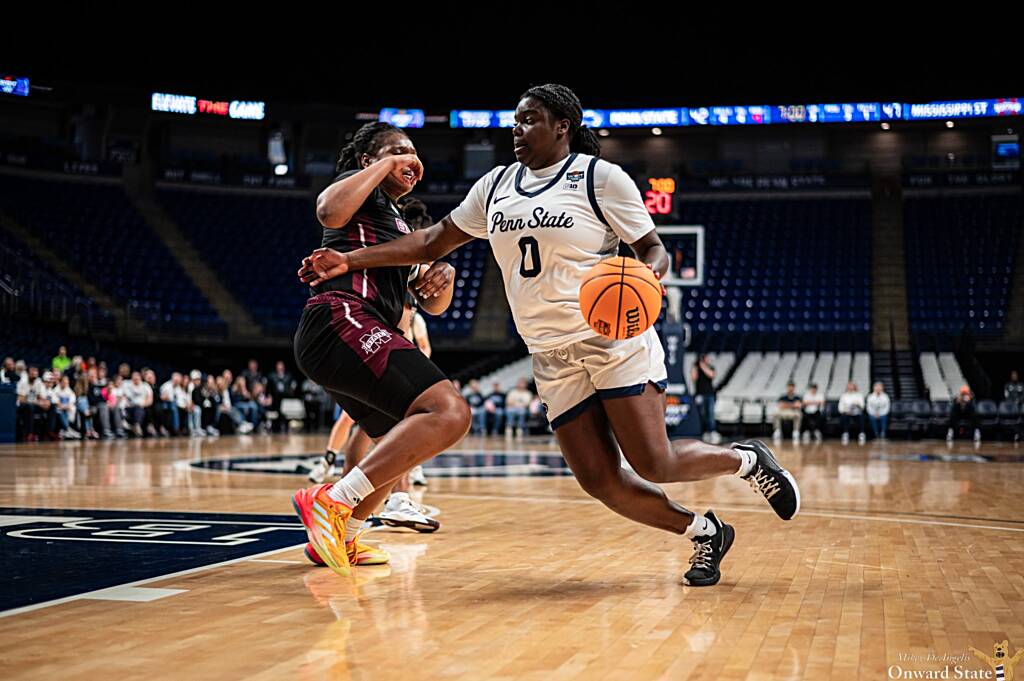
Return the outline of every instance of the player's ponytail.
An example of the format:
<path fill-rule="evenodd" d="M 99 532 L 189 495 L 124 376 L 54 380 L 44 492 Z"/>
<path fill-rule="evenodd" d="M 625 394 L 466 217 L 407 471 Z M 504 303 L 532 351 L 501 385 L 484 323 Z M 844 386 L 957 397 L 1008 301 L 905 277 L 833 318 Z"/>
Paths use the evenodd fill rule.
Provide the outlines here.
<path fill-rule="evenodd" d="M 383 141 L 388 134 L 395 132 L 403 133 L 401 129 L 389 123 L 383 122 L 372 122 L 361 126 L 352 137 L 352 141 L 344 146 L 341 151 L 336 166 L 336 173 L 359 168 L 359 160 L 363 154 L 373 155 L 377 153 Z"/>
<path fill-rule="evenodd" d="M 577 153 L 582 153 L 597 157 L 599 157 L 601 152 L 599 139 L 589 127 L 581 125 L 572 138 L 570 144 L 570 151 Z"/>
<path fill-rule="evenodd" d="M 570 151 L 596 156 L 600 156 L 600 144 L 598 138 L 591 129 L 582 124 L 583 112 L 579 98 L 570 88 L 559 84 L 547 84 L 532 87 L 522 94 L 519 98 L 531 97 L 538 100 L 558 119 L 569 119 L 569 127 Z"/>

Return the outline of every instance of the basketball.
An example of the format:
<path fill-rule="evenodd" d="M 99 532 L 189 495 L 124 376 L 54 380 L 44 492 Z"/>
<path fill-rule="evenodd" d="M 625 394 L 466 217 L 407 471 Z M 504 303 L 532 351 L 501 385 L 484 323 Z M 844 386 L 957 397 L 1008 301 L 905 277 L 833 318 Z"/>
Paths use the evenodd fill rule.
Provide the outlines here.
<path fill-rule="evenodd" d="M 603 260 L 592 267 L 585 276 L 579 292 L 581 311 L 589 326 L 601 335 L 616 340 L 632 338 L 647 330 L 659 316 L 662 304 L 662 287 L 654 272 L 639 260 L 627 257 L 615 257 Z"/>

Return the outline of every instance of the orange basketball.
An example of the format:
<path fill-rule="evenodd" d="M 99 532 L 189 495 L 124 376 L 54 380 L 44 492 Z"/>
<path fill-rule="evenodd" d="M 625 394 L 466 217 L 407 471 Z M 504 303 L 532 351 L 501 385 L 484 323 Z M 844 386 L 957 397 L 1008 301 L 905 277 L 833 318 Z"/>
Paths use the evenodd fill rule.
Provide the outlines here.
<path fill-rule="evenodd" d="M 599 262 L 586 273 L 580 288 L 579 296 L 581 311 L 589 326 L 601 335 L 616 340 L 632 338 L 642 333 L 652 325 L 658 317 L 662 306 L 662 286 L 652 270 L 636 259 L 625 257 L 613 257 Z"/>

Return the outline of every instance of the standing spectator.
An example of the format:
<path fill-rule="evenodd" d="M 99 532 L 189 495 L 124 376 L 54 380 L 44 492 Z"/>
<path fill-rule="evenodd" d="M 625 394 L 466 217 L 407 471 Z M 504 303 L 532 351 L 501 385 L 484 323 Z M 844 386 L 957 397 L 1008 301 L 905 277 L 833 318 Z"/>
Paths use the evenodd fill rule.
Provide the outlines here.
<path fill-rule="evenodd" d="M 269 376 L 267 385 L 268 391 L 273 400 L 272 409 L 278 413 L 278 417 L 274 422 L 274 432 L 288 432 L 288 421 L 282 412 L 281 404 L 284 399 L 293 398 L 295 394 L 296 382 L 286 370 L 285 363 L 279 360 L 276 364 L 274 373 Z"/>
<path fill-rule="evenodd" d="M 696 365 L 691 370 L 691 379 L 694 385 L 695 393 L 695 402 L 701 422 L 702 433 L 706 434 L 711 443 L 716 444 L 721 441 L 721 436 L 717 431 L 717 427 L 715 419 L 715 409 L 716 395 L 713 383 L 716 373 L 707 354 L 701 354 Z"/>
<path fill-rule="evenodd" d="M 145 411 L 145 430 L 150 436 L 155 437 L 159 435 L 161 430 L 167 431 L 162 426 L 156 398 L 158 394 L 155 372 L 148 368 L 143 368 L 141 372 L 143 379 L 143 388 L 145 393 L 145 397 L 143 406 Z"/>
<path fill-rule="evenodd" d="M 528 411 L 534 395 L 528 388 L 528 384 L 526 378 L 520 378 L 517 382 L 516 387 L 509 391 L 506 400 L 506 412 L 508 419 L 508 429 L 505 435 L 514 435 L 521 438 L 526 432 Z"/>
<path fill-rule="evenodd" d="M 866 409 L 875 439 L 885 440 L 887 431 L 888 417 L 891 407 L 890 397 L 884 391 L 884 385 L 880 382 L 875 382 L 872 393 L 866 398 Z"/>
<path fill-rule="evenodd" d="M 169 434 L 175 436 L 179 434 L 180 428 L 179 414 L 177 408 L 177 389 L 179 388 L 182 378 L 181 374 L 177 372 L 173 372 L 170 378 L 160 386 L 159 390 L 160 404 L 160 410 L 162 417 L 162 430 L 169 431 Z"/>
<path fill-rule="evenodd" d="M 189 419 L 190 393 L 189 380 L 188 376 L 180 375 L 179 381 L 174 390 L 174 400 L 179 428 L 176 434 L 181 435 Z"/>
<path fill-rule="evenodd" d="M 202 381 L 202 375 L 200 371 L 193 369 L 190 374 L 189 397 L 189 421 L 190 435 L 193 437 L 202 437 L 204 433 L 202 423 L 203 388 Z"/>
<path fill-rule="evenodd" d="M 846 392 L 841 396 L 838 405 L 838 411 L 840 415 L 842 434 L 842 445 L 848 445 L 851 426 L 856 426 L 858 433 L 858 442 L 864 445 L 866 438 L 864 430 L 863 415 L 865 404 L 864 398 L 857 389 L 857 384 L 851 381 L 847 386 Z"/>
<path fill-rule="evenodd" d="M 66 369 L 71 365 L 72 361 L 68 356 L 66 346 L 60 346 L 57 355 L 52 358 L 51 365 L 52 370 L 62 375 Z"/>
<path fill-rule="evenodd" d="M 76 395 L 76 411 L 80 424 L 80 432 L 86 437 L 90 439 L 98 439 L 99 435 L 94 428 L 94 419 L 95 415 L 94 411 L 90 405 L 89 398 L 90 378 L 89 374 L 83 372 L 78 375 L 73 389 Z"/>
<path fill-rule="evenodd" d="M 485 434 L 486 416 L 486 412 L 484 408 L 484 399 L 480 390 L 478 381 L 475 379 L 471 379 L 463 394 L 471 409 L 472 419 L 472 432 L 476 434 Z"/>
<path fill-rule="evenodd" d="M 71 424 L 75 422 L 77 403 L 76 395 L 70 384 L 70 376 L 62 375 L 58 387 L 52 391 L 51 396 L 61 427 L 59 435 L 61 439 L 81 439 L 81 434 L 71 428 Z"/>
<path fill-rule="evenodd" d="M 949 424 L 946 438 L 948 442 L 952 442 L 958 432 L 961 423 L 966 422 L 973 431 L 974 442 L 981 442 L 981 435 L 973 397 L 969 386 L 963 385 L 950 405 Z"/>
<path fill-rule="evenodd" d="M 773 437 L 774 442 L 780 442 L 782 438 L 782 421 L 793 421 L 793 443 L 799 443 L 802 418 L 802 403 L 800 398 L 795 392 L 795 385 L 791 380 L 786 387 L 786 393 L 779 398 L 777 405 L 778 409 L 773 419 L 774 428 Z"/>
<path fill-rule="evenodd" d="M 487 413 L 492 415 L 493 419 L 493 428 L 491 432 L 495 434 L 503 432 L 505 417 L 506 394 L 501 390 L 501 384 L 495 381 L 492 385 L 492 391 L 485 399 L 484 406 Z"/>
<path fill-rule="evenodd" d="M 822 442 L 822 433 L 821 428 L 825 401 L 823 396 L 819 393 L 817 384 L 811 383 L 807 391 L 802 398 L 804 441 L 809 441 L 812 431 L 816 442 Z"/>
<path fill-rule="evenodd" d="M 35 427 L 35 416 L 43 410 L 39 403 L 45 393 L 45 386 L 39 375 L 39 369 L 34 366 L 29 366 L 26 373 L 19 381 L 16 387 L 16 396 L 18 421 L 21 426 L 21 439 L 28 442 L 35 442 L 40 440 Z"/>
<path fill-rule="evenodd" d="M 255 384 L 259 383 L 266 386 L 266 379 L 259 371 L 259 366 L 256 359 L 250 359 L 248 362 L 248 369 L 242 372 L 241 376 L 245 379 L 247 390 L 252 394 Z"/>
<path fill-rule="evenodd" d="M 136 436 L 140 438 L 144 436 L 143 427 L 145 416 L 146 391 L 140 371 L 131 372 L 131 380 L 123 385 L 124 408 L 127 420 Z"/>
<path fill-rule="evenodd" d="M 1004 392 L 1004 399 L 1008 401 L 1014 402 L 1020 405 L 1024 405 L 1024 383 L 1021 383 L 1017 370 L 1011 370 L 1009 378 L 1009 382 L 1005 385 Z"/>
<path fill-rule="evenodd" d="M 9 356 L 4 359 L 2 367 L 0 370 L 0 384 L 15 383 L 15 384 L 20 380 L 20 376 L 16 372 L 14 358 Z"/>
<path fill-rule="evenodd" d="M 201 390 L 201 402 L 202 426 L 206 434 L 213 437 L 218 437 L 220 433 L 216 426 L 219 415 L 219 409 L 221 398 L 217 384 L 216 379 L 212 374 L 208 374 Z"/>
<path fill-rule="evenodd" d="M 122 439 L 126 437 L 124 427 L 126 422 L 125 413 L 126 399 L 124 393 L 124 387 L 125 383 L 124 379 L 120 374 L 116 374 L 111 381 L 109 381 L 103 390 L 104 399 L 106 400 L 107 410 L 117 438 Z"/>

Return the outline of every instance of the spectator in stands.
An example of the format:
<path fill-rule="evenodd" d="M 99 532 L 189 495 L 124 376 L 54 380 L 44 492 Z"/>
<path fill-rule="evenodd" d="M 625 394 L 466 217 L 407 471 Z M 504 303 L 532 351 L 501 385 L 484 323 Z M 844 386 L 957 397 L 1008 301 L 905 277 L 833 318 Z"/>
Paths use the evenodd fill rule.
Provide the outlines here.
<path fill-rule="evenodd" d="M 269 431 L 269 425 L 266 421 L 266 417 L 267 411 L 271 409 L 273 402 L 272 398 L 267 393 L 264 384 L 258 382 L 253 385 L 252 396 L 253 400 L 257 406 L 255 427 L 258 428 L 262 424 Z"/>
<path fill-rule="evenodd" d="M 323 421 L 323 415 L 325 411 L 326 391 L 320 385 L 308 378 L 301 383 L 301 389 L 306 416 L 305 423 L 306 430 L 312 431 L 319 427 Z"/>
<path fill-rule="evenodd" d="M 266 386 L 266 379 L 259 371 L 259 366 L 256 359 L 250 359 L 248 362 L 248 366 L 247 370 L 242 372 L 241 376 L 245 379 L 247 390 L 252 394 L 255 384 L 259 383 Z"/>
<path fill-rule="evenodd" d="M 791 380 L 786 387 L 786 393 L 779 398 L 777 405 L 778 409 L 773 419 L 774 430 L 773 435 L 773 441 L 778 442 L 783 438 L 782 427 L 782 421 L 793 421 L 793 443 L 799 443 L 802 418 L 802 403 L 800 398 L 795 392 L 795 385 Z"/>
<path fill-rule="evenodd" d="M 273 402 L 272 409 L 278 413 L 278 417 L 274 422 L 273 427 L 275 432 L 288 432 L 288 420 L 281 412 L 281 405 L 283 400 L 295 397 L 296 382 L 286 370 L 285 363 L 279 359 L 275 366 L 275 372 L 269 377 L 267 387 Z"/>
<path fill-rule="evenodd" d="M 528 388 L 528 381 L 524 378 L 520 378 L 517 382 L 516 387 L 510 390 L 506 398 L 506 412 L 508 420 L 508 428 L 505 435 L 521 437 L 527 433 L 527 418 L 530 404 L 535 396 Z"/>
<path fill-rule="evenodd" d="M 132 374 L 130 365 L 127 363 L 121 363 L 118 368 L 118 375 L 120 375 L 124 383 L 129 383 L 131 379 L 131 374 Z"/>
<path fill-rule="evenodd" d="M 56 439 L 60 422 L 54 400 L 54 394 L 57 388 L 57 381 L 58 373 L 49 370 L 44 372 L 43 377 L 43 392 L 37 402 L 37 406 L 42 412 L 44 416 L 42 423 L 44 429 L 44 433 L 48 440 Z"/>
<path fill-rule="evenodd" d="M 952 442 L 959 431 L 961 423 L 966 422 L 969 428 L 973 430 L 973 437 L 975 442 L 981 442 L 981 435 L 972 392 L 968 385 L 963 385 L 959 390 L 958 394 L 950 404 L 949 425 L 946 438 L 948 442 Z"/>
<path fill-rule="evenodd" d="M 119 373 L 113 377 L 104 388 L 103 394 L 105 399 L 112 424 L 117 438 L 120 439 L 126 437 L 124 427 L 126 422 L 125 413 L 126 399 L 124 393 L 125 380 Z"/>
<path fill-rule="evenodd" d="M 21 434 L 18 438 L 28 442 L 35 442 L 40 439 L 35 427 L 35 416 L 42 411 L 39 403 L 45 392 L 45 386 L 39 375 L 39 367 L 29 366 L 26 373 L 19 381 L 16 387 L 16 397 L 18 421 L 21 427 Z"/>
<path fill-rule="evenodd" d="M 874 437 L 882 440 L 886 439 L 888 418 L 891 407 L 890 397 L 884 392 L 884 385 L 880 382 L 875 382 L 873 386 L 873 391 L 868 396 L 865 401 L 865 407 L 868 418 L 871 425 Z"/>
<path fill-rule="evenodd" d="M 471 408 L 472 418 L 472 424 L 471 429 L 474 434 L 485 434 L 486 418 L 486 411 L 484 408 L 484 399 L 480 390 L 478 380 L 472 379 L 462 394 Z"/>
<path fill-rule="evenodd" d="M 721 441 L 721 437 L 717 430 L 715 419 L 715 405 L 716 397 L 713 382 L 716 374 L 714 366 L 710 362 L 708 354 L 700 354 L 697 363 L 691 370 L 691 379 L 694 385 L 695 393 L 695 402 L 700 420 L 702 433 L 707 435 L 709 442 L 716 444 Z"/>
<path fill-rule="evenodd" d="M 60 346 L 57 355 L 52 358 L 51 365 L 52 370 L 62 375 L 71 364 L 71 360 L 68 356 L 66 346 Z"/>
<path fill-rule="evenodd" d="M 19 383 L 22 379 L 26 377 L 28 373 L 27 368 L 26 362 L 23 360 L 17 360 L 15 363 L 15 375 L 16 377 L 14 381 L 15 383 Z"/>
<path fill-rule="evenodd" d="M 202 427 L 207 436 L 217 437 L 221 434 L 217 426 L 221 396 L 217 384 L 217 379 L 212 374 L 208 374 L 201 390 L 201 401 Z"/>
<path fill-rule="evenodd" d="M 253 431 L 258 422 L 256 418 L 258 410 L 256 403 L 253 400 L 250 392 L 247 387 L 244 377 L 240 375 L 234 382 L 230 396 L 232 408 L 244 422 L 238 425 L 239 433 L 248 433 Z"/>
<path fill-rule="evenodd" d="M 1004 399 L 1008 401 L 1017 403 L 1019 405 L 1024 405 L 1024 383 L 1021 383 L 1017 370 L 1011 370 L 1009 378 L 1009 382 L 1005 385 L 1004 392 Z"/>
<path fill-rule="evenodd" d="M 230 385 L 227 381 L 227 377 L 231 375 L 229 371 L 225 371 L 222 375 L 216 378 L 216 386 L 220 399 L 218 407 L 217 421 L 215 425 L 219 431 L 224 431 L 231 427 L 233 433 L 238 433 L 240 427 L 244 422 L 240 414 L 232 409 L 230 393 Z"/>
<path fill-rule="evenodd" d="M 86 371 L 86 367 L 81 355 L 76 355 L 71 358 L 71 363 L 64 373 L 69 374 L 73 384 L 77 379 L 79 377 L 85 375 Z"/>
<path fill-rule="evenodd" d="M 143 368 L 141 372 L 143 379 L 143 386 L 145 393 L 144 407 L 145 413 L 145 430 L 150 436 L 155 437 L 159 435 L 161 430 L 166 434 L 166 430 L 162 428 L 159 410 L 157 403 L 158 389 L 155 372 L 151 369 L 147 368 Z"/>
<path fill-rule="evenodd" d="M 61 439 L 81 439 L 81 434 L 71 428 L 71 424 L 75 422 L 77 403 L 76 395 L 70 384 L 70 377 L 62 374 L 59 384 L 51 393 L 50 399 L 54 405 L 56 416 L 59 420 L 61 428 L 59 435 Z"/>
<path fill-rule="evenodd" d="M 180 430 L 180 419 L 177 407 L 176 391 L 180 384 L 183 376 L 177 372 L 173 372 L 168 380 L 161 385 L 159 389 L 160 403 L 160 410 L 162 418 L 162 429 L 175 436 L 179 434 Z"/>
<path fill-rule="evenodd" d="M 20 380 L 20 376 L 16 372 L 14 358 L 9 356 L 4 359 L 2 368 L 0 368 L 0 384 L 16 383 Z"/>
<path fill-rule="evenodd" d="M 81 434 L 90 439 L 98 439 L 99 436 L 94 427 L 94 413 L 89 402 L 89 396 L 90 378 L 88 373 L 80 372 L 77 377 L 73 389 L 76 395 L 76 413 L 80 425 L 79 429 Z"/>
<path fill-rule="evenodd" d="M 146 391 L 140 371 L 131 372 L 131 380 L 123 384 L 124 408 L 127 421 L 135 435 L 140 438 L 144 436 L 143 427 L 145 416 Z"/>
<path fill-rule="evenodd" d="M 180 374 L 180 379 L 174 390 L 174 399 L 179 425 L 179 429 L 176 434 L 179 435 L 183 434 L 184 428 L 189 419 L 190 393 L 189 377 Z"/>
<path fill-rule="evenodd" d="M 812 433 L 817 442 L 822 442 L 822 433 L 821 428 L 823 421 L 825 400 L 823 395 L 818 392 L 818 387 L 816 383 L 811 383 L 802 398 L 803 417 L 802 421 L 804 441 L 809 441 Z"/>
<path fill-rule="evenodd" d="M 113 439 L 115 435 L 111 427 L 111 415 L 104 392 L 106 388 L 106 371 L 103 367 L 101 379 L 100 372 L 94 367 L 85 372 L 85 379 L 87 383 L 85 394 L 88 405 L 88 413 L 93 429 L 86 434 L 94 439 L 98 434 L 95 429 L 97 419 L 99 420 L 100 430 L 104 439 Z"/>
<path fill-rule="evenodd" d="M 492 385 L 492 392 L 485 398 L 484 405 L 485 412 L 492 416 L 493 422 L 493 426 L 490 432 L 496 434 L 503 432 L 505 417 L 506 394 L 501 390 L 500 383 L 494 382 Z"/>
<path fill-rule="evenodd" d="M 189 407 L 188 405 L 190 435 L 193 437 L 202 437 L 204 433 L 202 422 L 203 388 L 202 379 L 202 375 L 199 370 L 195 369 L 190 372 L 189 397 Z"/>
<path fill-rule="evenodd" d="M 846 392 L 841 395 L 838 405 L 838 411 L 840 415 L 843 445 L 848 444 L 851 428 L 855 425 L 858 433 L 858 442 L 863 445 L 866 439 L 864 428 L 863 416 L 865 404 L 864 396 L 859 393 L 856 383 L 851 381 L 847 386 Z"/>

